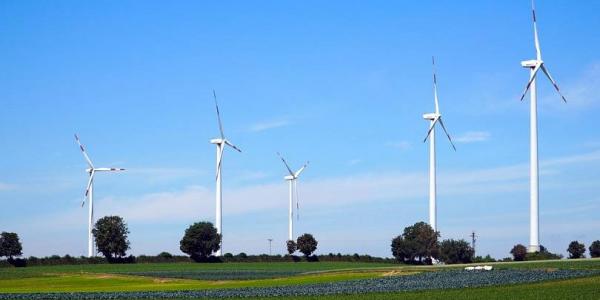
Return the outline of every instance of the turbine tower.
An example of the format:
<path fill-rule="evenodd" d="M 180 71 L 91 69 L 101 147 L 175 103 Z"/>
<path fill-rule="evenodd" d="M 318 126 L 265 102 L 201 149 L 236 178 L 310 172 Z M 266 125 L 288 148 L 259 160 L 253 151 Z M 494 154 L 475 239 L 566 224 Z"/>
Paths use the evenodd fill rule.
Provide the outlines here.
<path fill-rule="evenodd" d="M 84 147 L 81 143 L 79 138 L 77 134 L 75 134 L 75 138 L 88 165 L 86 172 L 89 176 L 84 199 L 81 204 L 82 208 L 87 198 L 88 202 L 89 211 L 88 222 L 88 257 L 92 257 L 95 255 L 93 237 L 92 231 L 94 218 L 93 211 L 94 207 L 93 204 L 93 182 L 94 176 L 96 172 L 103 172 L 126 171 L 122 168 L 95 168 L 92 162 L 86 152 Z"/>
<path fill-rule="evenodd" d="M 241 150 L 226 139 L 224 133 L 217 101 L 216 93 L 213 89 L 213 93 L 220 134 L 220 138 L 212 139 L 211 138 L 210 143 L 216 145 L 216 214 L 215 223 L 218 234 L 222 234 L 222 183 L 221 170 L 223 154 L 225 145 L 229 146 L 239 152 L 241 152 Z M 223 239 L 221 239 L 221 246 L 215 255 L 221 256 L 222 252 L 222 244 Z"/>
<path fill-rule="evenodd" d="M 298 201 L 297 180 L 300 175 L 309 164 L 308 160 L 298 171 L 294 172 L 291 169 L 284 158 L 278 153 L 277 154 L 283 162 L 289 173 L 289 175 L 285 176 L 284 179 L 289 182 L 289 209 L 288 218 L 289 222 L 288 231 L 288 240 L 294 240 L 293 237 L 293 202 L 294 196 L 296 197 L 297 209 L 298 207 Z"/>
<path fill-rule="evenodd" d="M 540 69 L 550 81 L 564 102 L 566 103 L 566 99 L 562 94 L 557 84 L 550 74 L 541 56 L 541 52 L 538 35 L 534 2 L 532 0 L 532 15 L 533 21 L 534 41 L 536 52 L 536 59 L 523 61 L 521 62 L 521 66 L 530 70 L 530 78 L 520 99 L 522 102 L 528 90 L 530 93 L 530 183 L 530 243 L 528 248 L 528 252 L 540 252 L 539 231 L 539 192 L 538 159 L 538 144 L 537 121 L 537 103 L 536 76 Z"/>
<path fill-rule="evenodd" d="M 427 135 L 423 141 L 425 143 L 429 137 L 430 145 L 430 172 L 429 177 L 430 181 L 429 186 L 429 223 L 433 230 L 437 231 L 437 219 L 436 196 L 436 165 L 435 142 L 435 126 L 438 122 L 444 131 L 453 149 L 456 151 L 456 148 L 443 122 L 439 109 L 437 87 L 437 82 L 435 70 L 435 62 L 434 57 L 432 57 L 433 73 L 434 96 L 435 108 L 435 113 L 428 113 L 423 115 L 423 119 L 430 121 L 430 126 Z"/>

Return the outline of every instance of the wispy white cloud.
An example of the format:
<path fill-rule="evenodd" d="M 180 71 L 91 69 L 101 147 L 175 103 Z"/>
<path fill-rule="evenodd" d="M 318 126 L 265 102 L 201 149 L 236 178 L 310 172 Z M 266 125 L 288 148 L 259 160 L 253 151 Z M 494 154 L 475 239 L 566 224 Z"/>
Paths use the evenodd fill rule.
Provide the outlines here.
<path fill-rule="evenodd" d="M 374 174 L 368 173 L 318 179 L 300 182 L 299 187 L 305 207 L 336 207 L 365 202 L 374 203 L 380 201 L 411 201 L 424 195 L 427 188 L 427 172 L 414 172 L 408 173 L 388 172 Z M 194 220 L 199 214 L 212 218 L 214 207 L 214 191 L 210 188 L 199 186 L 191 186 L 179 191 L 147 194 L 134 197 L 101 199 L 103 206 L 115 213 L 125 216 L 129 219 L 142 222 L 175 222 L 184 219 Z M 529 187 L 528 178 L 528 164 L 519 164 L 510 166 L 466 171 L 449 171 L 440 173 L 439 192 L 441 196 L 458 196 L 521 191 L 527 191 Z M 287 186 L 280 182 L 276 182 L 225 189 L 223 196 L 227 203 L 224 209 L 224 214 L 240 214 L 278 210 L 285 210 L 286 204 Z M 600 151 L 586 154 L 569 156 L 541 161 L 541 173 L 550 176 L 557 175 L 547 169 L 562 166 L 600 161 Z M 136 207 L 135 211 L 130 209 Z"/>
<path fill-rule="evenodd" d="M 387 146 L 390 147 L 401 150 L 405 150 L 410 148 L 412 144 L 410 142 L 406 141 L 391 141 L 386 143 Z"/>
<path fill-rule="evenodd" d="M 560 98 L 553 89 L 551 84 L 547 82 L 545 76 L 543 86 L 548 86 L 548 91 L 543 93 L 543 97 L 542 101 L 539 101 L 543 107 L 551 107 L 554 109 L 566 110 L 580 109 L 598 106 L 600 103 L 600 62 L 595 62 L 587 67 L 580 76 L 570 81 L 558 78 L 556 74 L 552 74 L 555 80 L 557 80 L 562 92 L 567 99 L 569 105 L 564 105 Z"/>
<path fill-rule="evenodd" d="M 354 166 L 362 162 L 362 160 L 357 158 L 353 159 L 352 159 L 347 162 L 348 165 L 350 166 Z"/>
<path fill-rule="evenodd" d="M 136 176 L 144 176 L 146 181 L 155 182 L 161 182 L 182 179 L 182 178 L 197 177 L 201 175 L 205 175 L 207 173 L 202 170 L 190 168 L 176 168 L 154 167 L 142 167 L 138 168 L 134 167 L 130 167 L 127 169 L 127 173 Z"/>
<path fill-rule="evenodd" d="M 481 131 L 471 131 L 463 134 L 454 138 L 454 140 L 458 143 L 467 143 L 482 142 L 486 141 L 490 139 L 491 135 L 489 132 Z"/>
<path fill-rule="evenodd" d="M 414 205 L 416 199 L 426 198 L 428 179 L 426 172 L 387 172 L 385 173 L 364 173 L 299 181 L 300 203 L 304 214 L 330 213 L 337 211 L 341 208 L 367 206 L 374 207 L 393 203 L 404 206 Z M 215 198 L 213 187 L 189 186 L 182 189 L 171 191 L 141 194 L 137 196 L 117 197 L 104 197 L 97 200 L 101 205 L 96 206 L 96 215 L 119 215 L 124 217 L 131 226 L 142 226 L 162 224 L 178 226 L 191 223 L 199 219 L 210 220 L 214 219 Z M 528 177 L 528 163 L 507 166 L 470 170 L 443 171 L 439 175 L 438 195 L 445 199 L 456 199 L 465 197 L 486 199 L 490 194 L 499 195 L 516 192 L 526 194 L 529 188 Z M 287 185 L 281 181 L 226 188 L 223 192 L 223 212 L 225 217 L 254 214 L 277 213 L 285 214 L 287 210 Z M 20 223 L 33 240 L 38 238 L 32 232 L 38 232 L 40 227 L 49 232 L 65 232 L 74 228 L 81 231 L 86 219 L 86 209 L 74 207 L 67 211 L 34 218 Z M 582 154 L 560 157 L 542 161 L 540 165 L 543 175 L 550 169 L 559 169 L 565 167 L 587 165 L 600 162 L 600 151 Z M 489 216 L 484 219 L 498 221 L 510 217 L 524 224 L 515 225 L 515 230 L 526 232 L 527 214 L 510 211 L 495 211 L 486 209 L 485 211 Z M 488 238 L 507 239 L 506 243 L 513 243 L 515 236 L 479 226 L 478 230 Z M 451 221 L 445 232 L 447 236 L 470 229 L 459 228 L 465 226 L 464 215 L 460 221 Z M 549 217 L 574 213 L 563 209 L 559 211 L 546 210 L 542 213 Z M 571 182 L 554 181 L 560 185 L 551 187 L 562 189 L 573 186 Z M 585 202 L 586 206 L 578 207 L 577 212 L 598 207 Z M 331 231 L 332 238 L 338 229 L 325 227 L 323 232 Z M 237 243 L 230 234 L 231 244 Z M 550 172 L 548 179 L 557 175 Z M 173 240 L 180 233 L 173 233 Z M 474 220 L 469 219 L 468 224 L 472 224 Z M 550 228 L 544 227 L 545 231 L 549 232 Z M 337 245 L 332 239 L 332 247 Z M 161 245 L 155 245 L 156 250 Z M 598 223 L 591 224 L 597 227 Z"/>
<path fill-rule="evenodd" d="M 291 124 L 290 120 L 283 118 L 279 118 L 281 119 L 278 119 L 263 121 L 256 123 L 250 126 L 249 129 L 252 132 L 260 132 L 268 130 L 282 127 L 287 126 Z"/>
<path fill-rule="evenodd" d="M 7 183 L 0 182 L 0 191 L 7 191 L 16 189 L 17 187 L 16 185 Z"/>

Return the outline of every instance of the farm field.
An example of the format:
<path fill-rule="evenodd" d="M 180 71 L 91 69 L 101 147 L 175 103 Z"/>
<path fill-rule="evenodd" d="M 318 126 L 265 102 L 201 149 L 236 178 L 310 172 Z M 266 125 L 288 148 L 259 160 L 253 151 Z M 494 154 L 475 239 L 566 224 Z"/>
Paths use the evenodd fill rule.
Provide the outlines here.
<path fill-rule="evenodd" d="M 378 263 L 329 262 L 309 263 L 233 263 L 211 264 L 176 263 L 169 264 L 89 265 L 67 265 L 0 269 L 0 299 L 35 299 L 33 293 L 37 293 L 38 300 L 53 296 L 63 299 L 68 292 L 70 299 L 92 299 L 101 298 L 142 299 L 235 297 L 257 297 L 281 295 L 280 299 L 313 299 L 325 297 L 329 299 L 420 299 L 441 297 L 462 298 L 483 297 L 492 299 L 509 295 L 520 298 L 537 297 L 563 299 L 573 294 L 584 299 L 600 293 L 600 259 L 586 259 L 573 261 L 564 260 L 531 262 L 493 263 L 495 271 L 483 273 L 461 271 L 464 265 L 440 266 L 412 266 Z"/>

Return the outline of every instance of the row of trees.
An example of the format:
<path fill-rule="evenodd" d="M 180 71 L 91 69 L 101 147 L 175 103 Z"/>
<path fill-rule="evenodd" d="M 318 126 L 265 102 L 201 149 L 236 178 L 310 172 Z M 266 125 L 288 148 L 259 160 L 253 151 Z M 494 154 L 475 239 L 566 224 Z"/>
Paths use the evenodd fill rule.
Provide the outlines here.
<path fill-rule="evenodd" d="M 474 250 L 467 241 L 450 239 L 439 242 L 440 234 L 432 229 L 429 225 L 423 222 L 419 222 L 405 228 L 403 233 L 392 240 L 391 247 L 392 254 L 397 261 L 416 264 L 430 264 L 436 259 L 448 264 L 493 261 L 492 257 L 474 257 Z M 108 262 L 131 262 L 136 259 L 131 256 L 127 257 L 126 253 L 130 248 L 128 237 L 129 231 L 126 222 L 120 216 L 106 216 L 97 221 L 92 231 L 96 244 L 97 250 L 102 253 Z M 191 259 L 198 262 L 219 260 L 211 255 L 220 249 L 222 237 L 211 222 L 196 222 L 186 229 L 183 237 L 180 242 L 180 250 L 189 255 Z M 287 250 L 291 257 L 298 250 L 310 261 L 311 255 L 317 250 L 318 242 L 313 235 L 307 233 L 298 237 L 296 241 L 290 240 L 286 242 Z M 13 257 L 22 255 L 22 246 L 16 233 L 2 232 L 0 236 L 0 257 L 6 257 L 10 263 L 14 262 Z M 546 259 L 560 259 L 561 255 L 550 253 L 543 245 L 540 252 L 528 253 L 525 245 L 517 244 L 510 251 L 515 261 Z M 586 248 L 584 244 L 574 240 L 569 245 L 567 250 L 571 259 L 581 258 L 585 257 Z M 593 242 L 589 248 L 590 257 L 600 257 L 600 239 Z M 148 259 L 170 260 L 174 257 L 168 253 L 161 253 L 158 257 Z M 229 260 L 242 259 L 241 255 L 248 256 L 242 253 L 239 258 L 227 253 L 224 258 Z M 343 256 L 330 254 L 331 258 Z M 355 253 L 356 259 L 361 258 Z M 315 257 L 311 260 L 319 260 Z"/>
<path fill-rule="evenodd" d="M 539 252 L 532 253 L 528 253 L 526 247 L 521 244 L 517 244 L 512 248 L 510 252 L 513 257 L 513 260 L 518 261 L 534 260 L 551 259 L 558 259 L 562 258 L 562 255 L 556 254 L 550 252 L 542 245 Z M 584 258 L 585 256 L 586 249 L 584 244 L 577 241 L 572 241 L 568 246 L 567 251 L 569 254 L 569 259 L 573 259 Z M 592 258 L 600 257 L 600 239 L 592 243 L 589 248 L 589 253 Z"/>
<path fill-rule="evenodd" d="M 180 250 L 190 256 L 195 261 L 212 261 L 211 255 L 220 249 L 222 237 L 217 231 L 211 222 L 198 222 L 193 224 L 185 230 L 184 236 L 180 242 Z M 297 251 L 301 251 L 308 259 L 315 250 L 316 252 L 318 241 L 310 234 L 306 233 L 301 236 L 295 241 L 288 240 L 286 244 L 288 252 L 291 255 Z"/>
<path fill-rule="evenodd" d="M 440 260 L 445 263 L 449 264 L 462 263 L 469 263 L 473 261 L 474 257 L 474 249 L 464 240 L 460 240 L 448 239 L 441 242 L 438 241 L 440 234 L 432 229 L 431 226 L 423 222 L 419 222 L 405 228 L 403 234 L 398 236 L 392 240 L 391 247 L 392 254 L 398 261 L 406 263 L 431 264 L 435 260 Z"/>

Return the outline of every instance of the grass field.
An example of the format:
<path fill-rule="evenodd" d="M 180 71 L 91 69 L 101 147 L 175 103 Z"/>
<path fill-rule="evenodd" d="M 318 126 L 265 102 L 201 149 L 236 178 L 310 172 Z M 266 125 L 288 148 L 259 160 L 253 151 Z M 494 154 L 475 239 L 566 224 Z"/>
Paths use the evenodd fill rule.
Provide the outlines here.
<path fill-rule="evenodd" d="M 307 285 L 350 281 L 383 278 L 391 276 L 403 276 L 426 272 L 438 272 L 458 269 L 462 269 L 465 265 L 439 266 L 412 266 L 389 264 L 338 262 L 328 262 L 310 263 L 234 263 L 212 264 L 176 263 L 168 264 L 90 265 L 72 265 L 14 268 L 0 268 L 0 299 L 7 298 L 7 293 L 101 292 L 132 292 L 239 289 Z M 421 299 L 451 298 L 467 299 L 474 298 L 501 299 L 510 298 L 537 299 L 600 299 L 600 259 L 586 259 L 584 260 L 564 260 L 533 262 L 494 263 L 495 268 L 501 270 L 590 270 L 598 272 L 587 277 L 531 283 L 455 289 L 442 289 L 421 291 L 386 293 L 370 293 L 366 294 L 292 297 L 280 297 L 280 299 Z M 144 274 L 148 276 L 131 275 Z M 184 279 L 189 277 L 199 279 Z"/>

